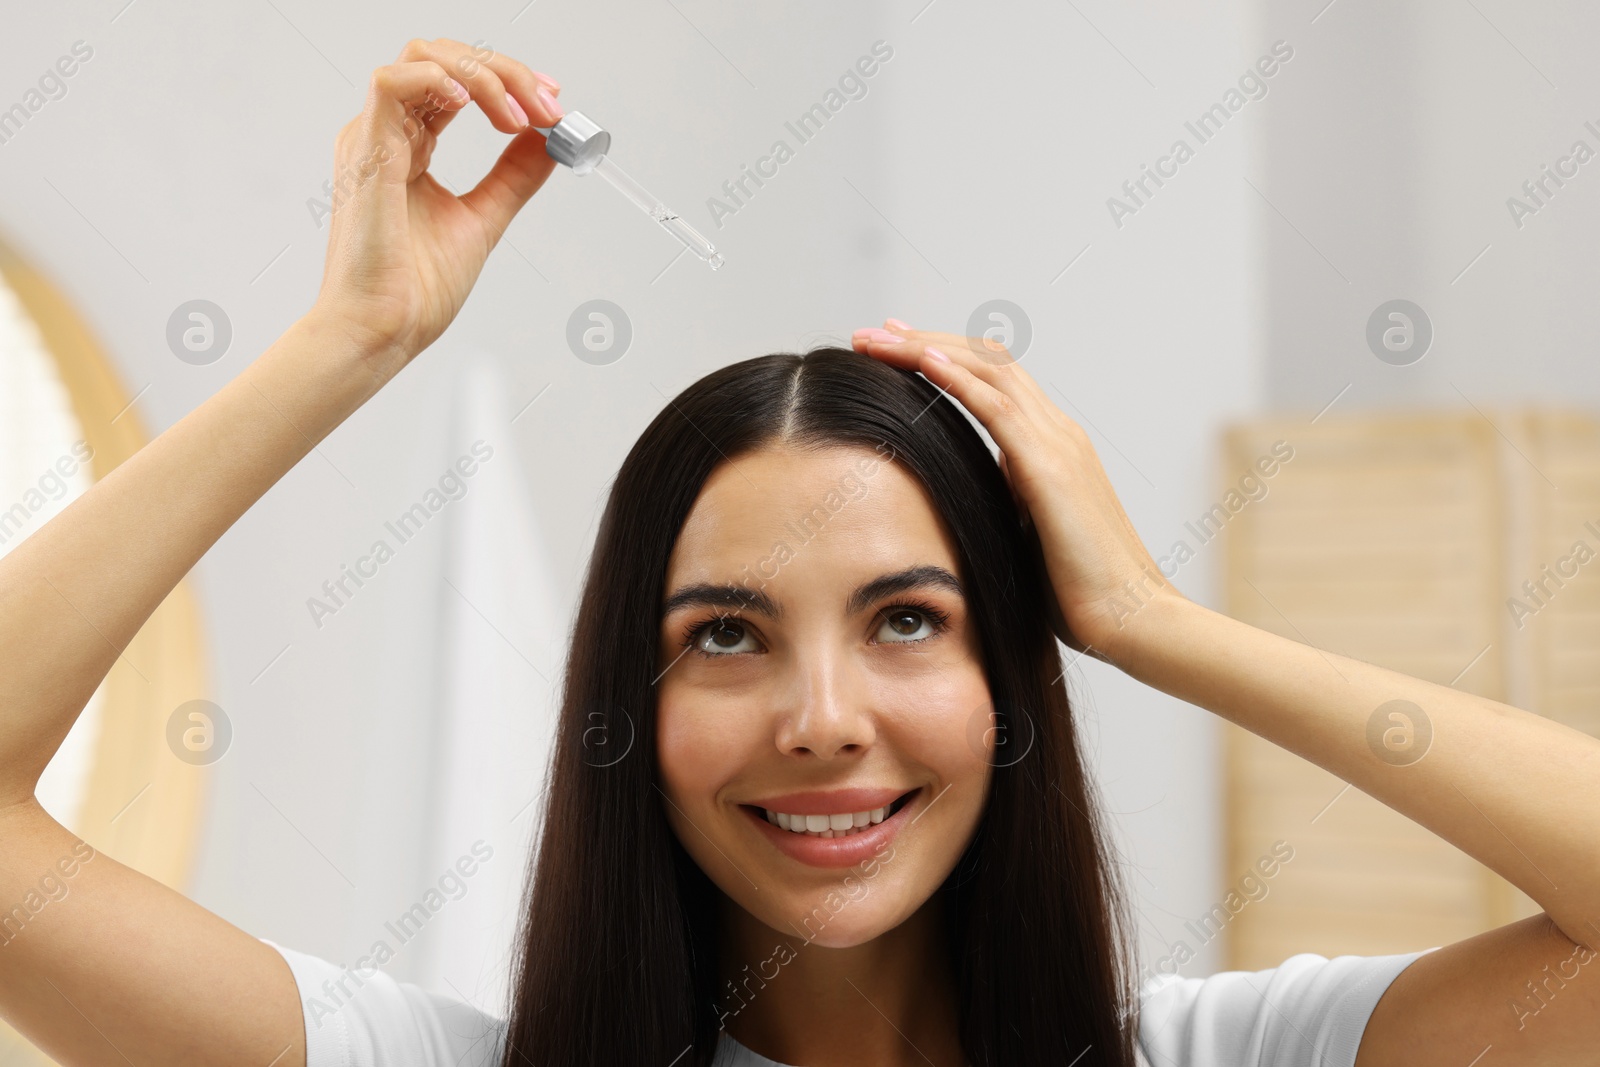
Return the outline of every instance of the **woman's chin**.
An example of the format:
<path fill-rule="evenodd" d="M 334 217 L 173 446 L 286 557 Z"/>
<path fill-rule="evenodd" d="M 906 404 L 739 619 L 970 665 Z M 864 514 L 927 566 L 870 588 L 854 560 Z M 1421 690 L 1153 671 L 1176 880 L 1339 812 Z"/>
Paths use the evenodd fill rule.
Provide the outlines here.
<path fill-rule="evenodd" d="M 765 909 L 755 913 L 758 919 L 775 931 L 808 944 L 830 948 L 850 948 L 866 943 L 893 929 L 916 910 L 916 903 L 892 899 L 887 888 L 862 893 L 859 886 L 851 897 L 843 889 L 831 891 L 819 897 L 810 896 L 784 901 L 773 915 Z"/>
<path fill-rule="evenodd" d="M 871 941 L 893 927 L 894 923 L 886 917 L 882 919 L 868 915 L 839 916 L 823 925 L 806 916 L 788 927 L 779 927 L 780 932 L 786 929 L 807 944 L 827 948 L 841 949 L 854 947 Z"/>

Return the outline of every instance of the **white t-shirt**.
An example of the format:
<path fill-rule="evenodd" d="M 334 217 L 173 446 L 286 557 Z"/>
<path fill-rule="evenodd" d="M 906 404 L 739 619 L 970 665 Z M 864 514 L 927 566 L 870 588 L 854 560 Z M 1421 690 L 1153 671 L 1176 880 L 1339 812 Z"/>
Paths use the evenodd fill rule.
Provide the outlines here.
<path fill-rule="evenodd" d="M 1162 975 L 1148 980 L 1140 990 L 1139 1052 L 1146 1067 L 1353 1067 L 1359 1042 L 1372 1011 L 1392 980 L 1423 952 L 1373 957 L 1295 955 L 1276 968 L 1254 972 L 1223 972 L 1204 979 Z M 288 960 L 302 1000 L 307 1042 L 307 1067 L 499 1067 L 503 1049 L 504 1021 L 464 1003 L 396 980 L 378 970 L 367 975 L 269 942 Z M 719 1042 L 715 1067 L 786 1067 L 745 1048 L 724 1031 Z"/>

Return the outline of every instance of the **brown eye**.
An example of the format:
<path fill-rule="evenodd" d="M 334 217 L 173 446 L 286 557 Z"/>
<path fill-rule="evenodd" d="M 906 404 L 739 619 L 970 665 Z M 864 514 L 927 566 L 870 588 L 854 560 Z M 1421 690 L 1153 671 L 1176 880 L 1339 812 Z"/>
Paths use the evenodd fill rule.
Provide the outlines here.
<path fill-rule="evenodd" d="M 694 631 L 689 639 L 696 651 L 705 656 L 731 655 L 755 650 L 739 647 L 746 642 L 754 643 L 741 620 L 734 618 L 722 618 L 707 622 Z"/>
<path fill-rule="evenodd" d="M 724 621 L 720 621 L 711 627 L 707 635 L 710 641 L 721 648 L 729 648 L 737 645 L 743 636 L 742 629 L 736 625 Z"/>
<path fill-rule="evenodd" d="M 903 611 L 888 616 L 889 625 L 904 636 L 911 636 L 919 629 L 922 623 L 920 616 L 913 612 Z"/>
<path fill-rule="evenodd" d="M 923 610 L 906 607 L 895 607 L 882 612 L 883 623 L 879 631 L 879 640 L 885 643 L 913 643 L 935 636 L 942 627 L 943 619 Z"/>

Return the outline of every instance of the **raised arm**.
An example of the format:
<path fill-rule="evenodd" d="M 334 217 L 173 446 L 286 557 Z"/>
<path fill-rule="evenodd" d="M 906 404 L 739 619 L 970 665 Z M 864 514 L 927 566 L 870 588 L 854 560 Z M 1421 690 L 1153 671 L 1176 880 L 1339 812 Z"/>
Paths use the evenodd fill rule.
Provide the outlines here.
<path fill-rule="evenodd" d="M 33 797 L 40 774 L 124 646 L 194 563 L 267 489 L 441 333 L 456 314 L 502 231 L 554 168 L 528 118 L 546 127 L 561 116 L 543 81 L 525 66 L 483 49 L 445 40 L 408 43 L 397 62 L 374 72 L 363 112 L 340 131 L 335 148 L 335 196 L 324 279 L 315 307 L 226 386 L 89 490 L 0 561 L 0 903 L 23 901 L 46 875 L 72 869 L 70 893 L 14 932 L 0 925 L 0 1015 L 63 1064 L 253 1064 L 291 1067 L 305 1063 L 300 1007 L 289 972 L 276 952 L 186 898 L 92 850 L 47 815 Z M 438 134 L 470 97 L 500 131 L 515 136 L 479 186 L 457 198 L 425 172 Z"/>
<path fill-rule="evenodd" d="M 1207 709 L 1323 767 L 1438 834 L 1524 890 L 1546 913 L 1426 954 L 1396 978 L 1372 1015 L 1360 1047 L 1359 1067 L 1466 1067 L 1493 1047 L 1483 1066 L 1596 1063 L 1600 1030 L 1600 740 L 1520 709 L 1275 636 L 1189 601 L 1163 579 L 1117 499 L 1088 437 L 1000 347 L 953 335 L 897 329 L 858 331 L 856 346 L 888 362 L 921 372 L 972 411 L 994 437 L 1025 521 L 1034 525 L 1061 614 L 1063 640 L 1182 700 Z M 1433 726 L 1426 757 L 1406 765 L 1382 755 L 1368 743 L 1368 720 L 1390 700 L 1422 707 Z"/>
<path fill-rule="evenodd" d="M 1136 613 L 1119 637 L 1104 636 L 1107 659 L 1140 680 L 1237 723 L 1328 770 L 1421 824 L 1506 878 L 1539 904 L 1546 913 L 1441 949 L 1418 960 L 1397 978 L 1371 1017 L 1357 1067 L 1464 1067 L 1489 1048 L 1497 1066 L 1593 1063 L 1600 1046 L 1600 741 L 1564 725 L 1502 703 L 1328 652 L 1258 629 L 1169 593 L 1161 593 Z M 1422 709 L 1432 724 L 1431 745 L 1416 763 L 1382 758 L 1368 741 L 1368 723 L 1381 706 L 1397 699 Z"/>

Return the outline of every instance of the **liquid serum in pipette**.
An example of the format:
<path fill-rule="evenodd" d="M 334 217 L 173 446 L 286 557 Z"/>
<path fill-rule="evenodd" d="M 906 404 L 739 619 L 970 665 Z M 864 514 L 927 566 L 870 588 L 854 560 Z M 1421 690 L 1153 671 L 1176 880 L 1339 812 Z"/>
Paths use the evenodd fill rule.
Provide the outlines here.
<path fill-rule="evenodd" d="M 609 158 L 610 134 L 580 112 L 568 111 L 554 127 L 539 128 L 546 138 L 546 152 L 555 160 L 568 166 L 577 174 L 582 175 L 594 171 L 599 173 L 614 187 L 715 270 L 724 264 L 724 259 L 712 243 L 633 179 Z"/>
<path fill-rule="evenodd" d="M 606 178 L 610 184 L 659 223 L 693 252 L 708 263 L 713 270 L 723 265 L 724 259 L 711 242 L 629 176 L 607 155 L 601 155 L 596 161 L 592 170 Z"/>

